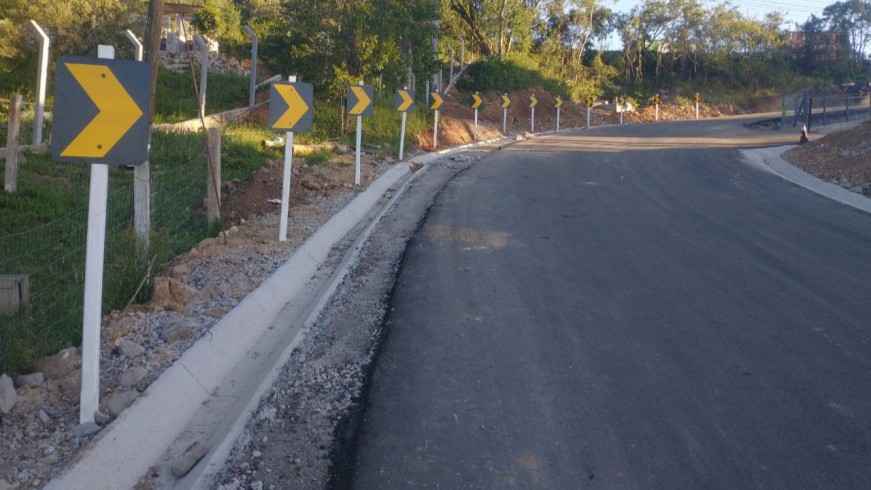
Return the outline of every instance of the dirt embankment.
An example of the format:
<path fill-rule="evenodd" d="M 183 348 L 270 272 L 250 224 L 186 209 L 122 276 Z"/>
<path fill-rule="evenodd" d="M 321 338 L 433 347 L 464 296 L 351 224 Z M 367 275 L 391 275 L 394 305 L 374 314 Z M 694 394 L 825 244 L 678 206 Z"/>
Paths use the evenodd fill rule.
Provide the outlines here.
<path fill-rule="evenodd" d="M 852 191 L 871 197 L 871 121 L 866 121 L 849 129 L 833 132 L 819 139 L 789 150 L 783 156 L 794 165 L 811 174 Z"/>

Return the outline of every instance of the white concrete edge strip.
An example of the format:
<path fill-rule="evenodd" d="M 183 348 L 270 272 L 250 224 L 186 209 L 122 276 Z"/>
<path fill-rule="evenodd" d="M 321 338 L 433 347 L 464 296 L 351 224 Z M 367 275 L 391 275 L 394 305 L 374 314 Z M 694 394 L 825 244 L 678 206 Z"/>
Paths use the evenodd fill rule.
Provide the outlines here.
<path fill-rule="evenodd" d="M 818 194 L 843 204 L 871 214 L 871 199 L 850 191 L 841 187 L 822 180 L 797 168 L 784 160 L 781 155 L 787 150 L 794 147 L 794 145 L 756 149 L 740 150 L 746 161 L 753 165 L 768 171 L 782 178 Z"/>
<path fill-rule="evenodd" d="M 207 466 L 196 479 L 188 484 L 175 487 L 178 489 L 207 489 L 213 484 L 248 423 L 255 414 L 263 396 L 274 383 L 298 346 L 305 340 L 311 327 L 317 320 L 339 286 L 357 261 L 366 241 L 384 216 L 405 193 L 412 182 L 429 170 L 430 165 L 426 164 L 423 168 L 416 172 L 407 180 L 356 240 L 349 255 L 344 259 L 339 269 L 333 276 L 300 330 L 273 365 L 231 427 L 218 444 L 212 448 L 206 459 L 197 464 Z"/>
<path fill-rule="evenodd" d="M 333 246 L 349 232 L 372 208 L 389 188 L 409 171 L 409 162 L 423 164 L 473 148 L 506 139 L 502 137 L 418 156 L 398 164 L 387 171 L 326 223 L 298 249 L 287 262 L 212 327 L 209 334 L 199 340 L 169 368 L 126 410 L 100 433 L 65 469 L 63 473 L 48 483 L 46 490 L 114 490 L 133 487 L 144 474 L 158 461 L 201 406 L 268 327 L 286 304 L 306 285 L 326 258 Z"/>

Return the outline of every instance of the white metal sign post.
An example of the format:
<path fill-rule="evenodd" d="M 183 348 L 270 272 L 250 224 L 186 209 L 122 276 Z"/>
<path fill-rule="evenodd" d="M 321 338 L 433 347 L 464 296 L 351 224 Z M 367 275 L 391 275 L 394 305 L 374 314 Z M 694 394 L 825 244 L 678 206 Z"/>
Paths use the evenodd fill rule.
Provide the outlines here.
<path fill-rule="evenodd" d="M 434 150 L 438 146 L 437 141 L 438 130 L 439 110 L 444 101 L 444 95 L 437 87 L 437 89 L 429 93 L 428 101 L 430 110 L 434 111 L 433 145 Z"/>
<path fill-rule="evenodd" d="M 374 88 L 370 86 L 364 86 L 363 80 L 359 80 L 358 86 L 349 86 L 347 97 L 347 111 L 349 115 L 356 116 L 357 120 L 356 143 L 355 178 L 355 186 L 359 186 L 361 182 L 362 118 L 373 115 Z"/>
<path fill-rule="evenodd" d="M 561 106 L 563 102 L 561 98 L 562 97 L 557 96 L 555 106 L 557 111 L 556 114 L 556 131 L 560 131 L 560 112 Z"/>
<path fill-rule="evenodd" d="M 98 57 L 108 61 L 95 63 L 93 58 L 62 57 L 58 62 L 55 90 L 55 119 L 52 129 L 52 158 L 57 161 L 88 162 L 91 168 L 84 287 L 82 358 L 82 380 L 80 402 L 80 424 L 95 423 L 95 413 L 99 410 L 100 338 L 109 173 L 108 164 L 139 165 L 148 159 L 150 68 L 146 63 L 127 61 L 114 61 L 114 47 L 99 45 Z M 98 112 L 90 121 L 82 121 L 79 116 L 86 104 L 93 104 Z M 89 103 L 78 95 L 82 90 L 87 96 Z"/>
<path fill-rule="evenodd" d="M 359 186 L 361 182 L 361 156 L 362 134 L 362 116 L 358 115 L 356 119 L 356 146 L 355 169 L 355 186 Z M 359 80 L 358 85 L 362 86 L 364 84 L 363 80 Z"/>
<path fill-rule="evenodd" d="M 403 87 L 403 89 L 397 91 L 395 98 L 395 110 L 401 112 L 401 128 L 399 152 L 399 161 L 403 160 L 404 156 L 404 146 L 407 118 L 407 112 L 413 110 L 415 96 L 414 91 L 410 91 L 407 87 Z"/>
<path fill-rule="evenodd" d="M 312 126 L 313 88 L 310 84 L 296 83 L 296 76 L 288 76 L 288 82 L 276 82 L 270 88 L 269 111 L 269 127 L 274 131 L 281 131 L 285 133 L 285 143 L 279 241 L 287 241 L 288 219 L 290 205 L 292 174 L 293 143 L 295 132 L 309 132 Z"/>
<path fill-rule="evenodd" d="M 591 123 L 591 114 L 592 100 L 588 100 L 586 103 L 586 127 L 589 128 Z"/>
<path fill-rule="evenodd" d="M 292 171 L 294 132 L 288 130 L 285 134 L 285 146 L 283 168 L 283 177 L 280 224 L 279 237 L 279 241 L 286 241 L 288 229 L 288 217 L 290 202 Z M 296 82 L 296 76 L 288 76 L 288 82 Z"/>
<path fill-rule="evenodd" d="M 535 108 L 537 104 L 537 100 L 534 95 L 530 95 L 529 104 L 531 111 L 531 132 L 535 134 Z"/>
<path fill-rule="evenodd" d="M 474 111 L 474 120 L 473 141 L 477 141 L 478 125 L 478 113 L 479 109 L 483 104 L 483 100 L 478 92 L 474 92 L 471 97 L 471 106 Z"/>
<path fill-rule="evenodd" d="M 511 101 L 506 92 L 506 94 L 501 95 L 501 107 L 503 110 L 503 134 L 507 135 L 507 111 L 511 104 Z"/>

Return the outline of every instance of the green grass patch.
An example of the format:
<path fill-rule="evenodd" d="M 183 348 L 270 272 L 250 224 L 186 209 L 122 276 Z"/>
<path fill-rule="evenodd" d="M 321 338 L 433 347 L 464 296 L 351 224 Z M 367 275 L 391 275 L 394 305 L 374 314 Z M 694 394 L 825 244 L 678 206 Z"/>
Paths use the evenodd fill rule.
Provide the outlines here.
<path fill-rule="evenodd" d="M 329 162 L 333 157 L 333 152 L 330 150 L 319 150 L 305 157 L 306 165 L 313 166 L 323 164 Z"/>
<path fill-rule="evenodd" d="M 0 316 L 0 371 L 13 374 L 29 371 L 38 358 L 66 347 L 80 345 L 81 339 L 85 248 L 90 166 L 54 163 L 48 154 L 27 154 L 27 162 L 22 168 L 17 193 L 0 193 L 0 274 L 28 274 L 30 283 L 31 305 L 14 315 Z M 199 241 L 220 231 L 220 226 L 207 227 L 203 202 L 207 187 L 205 141 L 201 134 L 155 131 L 153 135 L 151 159 L 152 193 L 152 230 L 148 255 L 140 254 L 132 224 L 133 171 L 115 166 L 110 169 L 103 307 L 104 313 L 125 307 L 146 274 L 148 263 L 154 259 L 153 273 L 169 260 L 195 246 Z M 262 166 L 266 158 L 280 158 L 280 150 L 261 150 L 260 141 L 269 133 L 266 129 L 244 126 L 224 127 L 222 146 L 222 171 L 224 179 L 246 178 Z M 140 301 L 148 300 L 148 287 L 134 299 Z M 0 162 L 1 173 L 6 162 Z"/>
<path fill-rule="evenodd" d="M 158 73 L 155 104 L 155 113 L 153 119 L 155 123 L 169 123 L 182 121 L 195 118 L 198 114 L 198 101 L 190 71 L 178 72 L 160 69 Z M 238 75 L 226 73 L 209 73 L 208 77 L 206 95 L 206 113 L 211 114 L 228 110 L 247 105 L 249 94 L 249 88 L 250 78 Z M 197 86 L 200 81 L 199 69 L 195 68 Z"/>

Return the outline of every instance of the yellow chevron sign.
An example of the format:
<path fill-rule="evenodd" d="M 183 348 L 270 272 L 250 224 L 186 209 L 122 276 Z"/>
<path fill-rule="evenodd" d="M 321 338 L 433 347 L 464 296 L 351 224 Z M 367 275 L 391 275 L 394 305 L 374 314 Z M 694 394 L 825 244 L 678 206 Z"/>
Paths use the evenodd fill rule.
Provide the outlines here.
<path fill-rule="evenodd" d="M 52 130 L 52 155 L 55 160 L 132 165 L 144 163 L 148 157 L 148 139 L 150 83 L 150 67 L 145 63 L 121 60 L 66 56 L 58 60 L 56 73 L 54 123 Z"/>
<path fill-rule="evenodd" d="M 373 105 L 374 93 L 374 88 L 370 86 L 358 85 L 351 85 L 348 90 L 347 97 L 347 103 L 346 108 L 349 115 L 354 116 L 371 116 L 374 111 Z"/>
<path fill-rule="evenodd" d="M 534 95 L 530 95 L 529 100 L 529 107 L 534 109 L 538 102 L 537 99 Z"/>
<path fill-rule="evenodd" d="M 431 110 L 438 110 L 443 105 L 444 99 L 444 94 L 437 91 L 435 92 L 430 92 L 430 96 L 429 100 L 430 106 L 429 106 Z"/>
<path fill-rule="evenodd" d="M 414 92 L 406 89 L 401 89 L 397 91 L 395 99 L 395 110 L 401 112 L 407 112 L 413 109 L 414 103 Z"/>
<path fill-rule="evenodd" d="M 592 98 L 588 98 L 586 99 L 585 100 L 585 107 L 590 108 L 593 106 L 593 100 Z"/>
<path fill-rule="evenodd" d="M 563 101 L 560 96 L 556 97 L 555 108 L 559 108 L 563 105 Z"/>
<path fill-rule="evenodd" d="M 310 84 L 291 82 L 278 82 L 271 85 L 270 96 L 269 125 L 273 131 L 306 132 L 311 130 L 312 124 L 313 88 Z"/>
<path fill-rule="evenodd" d="M 506 94 L 501 96 L 502 103 L 501 104 L 501 108 L 506 109 L 511 105 L 511 100 Z"/>
<path fill-rule="evenodd" d="M 478 93 L 474 93 L 473 95 L 472 93 L 472 101 L 471 108 L 473 109 L 477 109 L 482 106 L 483 101 L 479 94 Z"/>

